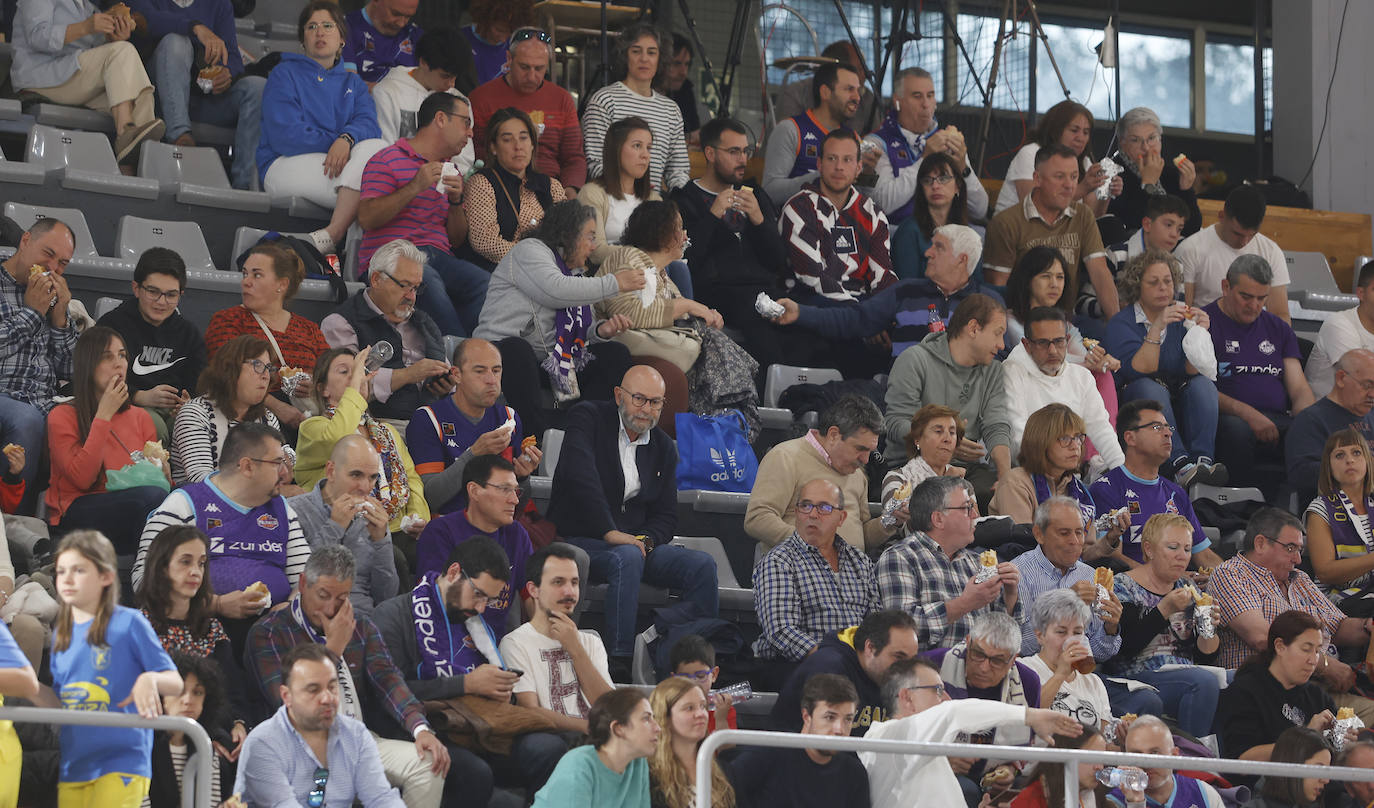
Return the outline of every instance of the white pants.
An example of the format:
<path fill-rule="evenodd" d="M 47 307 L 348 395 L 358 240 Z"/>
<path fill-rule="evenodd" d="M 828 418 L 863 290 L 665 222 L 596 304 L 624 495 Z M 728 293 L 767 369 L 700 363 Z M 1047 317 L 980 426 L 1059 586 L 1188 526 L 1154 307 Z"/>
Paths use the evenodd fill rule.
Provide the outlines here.
<path fill-rule="evenodd" d="M 325 174 L 323 166 L 326 155 L 320 152 L 278 157 L 269 166 L 263 180 L 264 190 L 271 194 L 302 197 L 322 207 L 331 209 L 335 207 L 337 191 L 341 188 L 360 190 L 363 171 L 368 161 L 380 150 L 388 145 L 383 139 L 375 138 L 357 142 L 351 150 L 349 159 L 340 174 L 332 179 Z"/>
<path fill-rule="evenodd" d="M 432 772 L 431 762 L 420 757 L 414 742 L 381 738 L 376 733 L 372 733 L 378 749 L 384 771 L 389 783 L 401 791 L 402 798 L 408 808 L 439 808 L 445 780 Z"/>

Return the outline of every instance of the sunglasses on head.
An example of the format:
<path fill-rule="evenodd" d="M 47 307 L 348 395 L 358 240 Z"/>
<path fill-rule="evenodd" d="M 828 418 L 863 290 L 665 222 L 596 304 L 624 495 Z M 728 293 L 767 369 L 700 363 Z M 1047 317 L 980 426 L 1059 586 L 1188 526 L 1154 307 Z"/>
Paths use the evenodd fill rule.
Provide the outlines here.
<path fill-rule="evenodd" d="M 511 45 L 524 41 L 532 39 L 537 39 L 542 42 L 548 44 L 552 44 L 553 40 L 552 36 L 548 33 L 540 29 L 531 27 L 527 27 L 518 30 L 511 35 L 510 42 Z"/>

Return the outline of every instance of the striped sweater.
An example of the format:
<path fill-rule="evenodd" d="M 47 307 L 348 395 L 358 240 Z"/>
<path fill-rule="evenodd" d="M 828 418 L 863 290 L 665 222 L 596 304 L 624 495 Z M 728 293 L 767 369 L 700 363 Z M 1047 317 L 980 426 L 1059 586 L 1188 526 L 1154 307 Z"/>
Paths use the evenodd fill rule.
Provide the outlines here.
<path fill-rule="evenodd" d="M 897 278 L 892 268 L 889 225 L 886 216 L 869 197 L 852 188 L 846 206 L 837 209 L 819 190 L 818 185 L 810 185 L 793 195 L 783 208 L 779 221 L 780 232 L 788 250 L 788 263 L 794 278 L 788 283 L 833 301 L 844 302 L 862 300 L 896 282 Z"/>
<path fill-rule="evenodd" d="M 640 95 L 621 82 L 616 82 L 597 91 L 590 99 L 582 119 L 588 179 L 602 175 L 603 149 L 606 134 L 611 124 L 623 118 L 637 116 L 648 122 L 652 133 L 651 160 L 649 174 L 653 189 L 663 193 L 685 185 L 690 178 L 690 167 L 680 110 L 675 102 L 657 91 L 648 97 Z"/>

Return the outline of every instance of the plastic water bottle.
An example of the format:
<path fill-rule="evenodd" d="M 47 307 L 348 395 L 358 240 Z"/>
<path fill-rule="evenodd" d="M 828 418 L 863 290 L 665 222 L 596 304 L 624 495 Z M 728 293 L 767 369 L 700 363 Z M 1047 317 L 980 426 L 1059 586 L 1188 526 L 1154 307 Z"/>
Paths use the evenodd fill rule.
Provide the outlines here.
<path fill-rule="evenodd" d="M 932 304 L 928 306 L 929 320 L 929 324 L 928 329 L 930 333 L 938 333 L 946 331 L 946 325 L 938 313 L 936 305 Z"/>
<path fill-rule="evenodd" d="M 727 208 L 722 217 L 722 221 L 729 230 L 736 233 L 742 232 L 747 221 L 747 216 L 739 207 L 737 202 L 734 206 Z M 732 187 L 736 191 L 740 191 L 740 186 L 736 185 Z"/>
<path fill-rule="evenodd" d="M 1124 791 L 1144 791 L 1148 784 L 1148 777 L 1145 772 L 1137 769 L 1128 769 L 1111 767 L 1102 769 L 1096 773 L 1096 779 L 1105 786 L 1109 788 L 1120 788 Z"/>
<path fill-rule="evenodd" d="M 752 699 L 754 695 L 752 689 L 751 684 L 747 681 L 742 681 L 710 692 L 713 703 L 714 697 L 718 694 L 723 694 L 729 696 L 732 704 L 735 704 Z"/>

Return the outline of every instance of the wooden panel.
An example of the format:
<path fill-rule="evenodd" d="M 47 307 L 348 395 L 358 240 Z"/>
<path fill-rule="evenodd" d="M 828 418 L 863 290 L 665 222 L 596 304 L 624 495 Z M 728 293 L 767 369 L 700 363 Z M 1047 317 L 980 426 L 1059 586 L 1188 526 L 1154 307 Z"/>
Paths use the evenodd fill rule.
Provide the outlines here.
<path fill-rule="evenodd" d="M 1285 250 L 1319 252 L 1325 255 L 1338 287 L 1344 291 L 1352 291 L 1357 258 L 1362 255 L 1374 255 L 1374 238 L 1371 234 L 1371 215 L 1363 214 L 1268 206 L 1260 231 L 1274 240 Z M 1200 199 L 1198 203 L 1205 227 L 1216 222 L 1223 205 L 1221 200 Z"/>
<path fill-rule="evenodd" d="M 689 148 L 689 158 L 691 166 L 691 174 L 693 178 L 700 177 L 705 174 L 707 166 L 703 152 L 696 148 Z M 760 151 L 748 161 L 746 168 L 746 177 L 762 183 L 764 163 L 762 154 Z"/>

